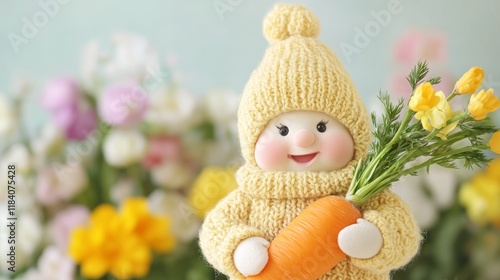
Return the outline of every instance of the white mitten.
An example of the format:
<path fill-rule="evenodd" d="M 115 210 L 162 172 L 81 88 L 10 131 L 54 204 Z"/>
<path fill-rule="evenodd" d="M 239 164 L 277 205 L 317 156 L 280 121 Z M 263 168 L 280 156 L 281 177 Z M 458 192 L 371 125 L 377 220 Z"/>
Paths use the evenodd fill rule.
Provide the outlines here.
<path fill-rule="evenodd" d="M 233 254 L 233 258 L 235 265 L 239 272 L 245 276 L 251 276 L 259 274 L 263 270 L 267 263 L 269 258 L 267 249 L 268 250 L 270 243 L 266 239 L 259 237 L 250 237 L 240 242 Z"/>
<path fill-rule="evenodd" d="M 354 258 L 367 259 L 377 255 L 381 248 L 383 243 L 381 232 L 375 225 L 363 219 L 358 219 L 356 224 L 351 225 L 341 230 L 338 236 L 338 243 L 341 250 L 347 255 Z"/>

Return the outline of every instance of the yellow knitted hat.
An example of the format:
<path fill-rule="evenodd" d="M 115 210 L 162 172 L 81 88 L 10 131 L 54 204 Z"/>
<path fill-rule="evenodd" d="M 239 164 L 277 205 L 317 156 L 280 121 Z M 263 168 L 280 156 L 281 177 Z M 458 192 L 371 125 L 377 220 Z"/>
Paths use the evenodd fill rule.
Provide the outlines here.
<path fill-rule="evenodd" d="M 316 39 L 319 33 L 320 25 L 315 15 L 304 6 L 292 4 L 277 4 L 271 12 L 265 17 L 263 29 L 264 35 L 271 45 L 266 51 L 263 59 L 256 70 L 252 74 L 244 90 L 238 113 L 238 126 L 243 157 L 249 165 L 256 165 L 254 154 L 257 139 L 270 120 L 284 112 L 306 110 L 323 112 L 334 117 L 347 127 L 354 140 L 355 148 L 355 161 L 365 156 L 370 142 L 370 129 L 368 115 L 359 95 L 350 77 L 335 54 L 325 45 Z"/>

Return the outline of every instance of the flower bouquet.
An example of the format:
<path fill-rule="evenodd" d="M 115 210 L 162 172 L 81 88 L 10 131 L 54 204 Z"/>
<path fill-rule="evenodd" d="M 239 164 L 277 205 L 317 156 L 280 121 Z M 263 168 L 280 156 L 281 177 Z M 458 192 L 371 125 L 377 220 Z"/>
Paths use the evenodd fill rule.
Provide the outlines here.
<path fill-rule="evenodd" d="M 480 67 L 473 67 L 458 80 L 452 93 L 447 98 L 442 91 L 434 91 L 433 84 L 440 83 L 440 78 L 436 77 L 424 80 L 429 70 L 426 63 L 422 62 L 417 64 L 407 78 L 413 90 L 403 121 L 399 121 L 404 104 L 402 99 L 396 104 L 392 104 L 386 94 L 381 94 L 380 99 L 384 107 L 383 121 L 377 122 L 376 117 L 372 115 L 372 120 L 375 128 L 373 132 L 375 138 L 367 158 L 358 164 L 349 190 L 346 199 L 357 205 L 363 204 L 370 198 L 403 176 L 408 175 L 415 175 L 417 170 L 428 167 L 434 164 L 449 168 L 457 168 L 455 160 L 463 160 L 465 169 L 475 166 L 484 166 L 489 160 L 482 151 L 490 149 L 496 153 L 500 153 L 500 132 L 487 118 L 487 114 L 500 108 L 500 101 L 493 93 L 493 89 L 476 91 L 485 75 Z M 472 93 L 468 107 L 468 111 L 453 111 L 449 102 L 456 97 Z M 408 163 L 420 158 L 426 158 L 423 162 L 406 169 Z M 487 145 L 483 143 L 483 137 L 495 133 Z M 470 142 L 463 145 L 463 141 Z"/>
<path fill-rule="evenodd" d="M 232 170 L 203 168 L 232 161 L 236 167 L 239 157 L 235 135 L 235 123 L 238 95 L 222 90 L 212 91 L 200 98 L 184 87 L 179 72 L 175 70 L 175 57 L 168 56 L 165 63 L 160 63 L 158 53 L 151 43 L 140 36 L 129 34 L 115 34 L 111 46 L 103 46 L 93 41 L 85 50 L 82 78 L 63 76 L 48 82 L 39 96 L 39 104 L 51 117 L 35 134 L 23 126 L 26 121 L 23 117 L 29 89 L 27 82 L 18 86 L 10 100 L 0 94 L 0 166 L 2 170 L 0 177 L 0 217 L 3 222 L 8 209 L 13 211 L 11 216 L 16 218 L 16 235 L 2 228 L 0 232 L 1 250 L 0 279 L 46 280 L 51 279 L 217 279 L 214 271 L 202 261 L 197 243 L 198 230 L 204 213 L 231 189 Z M 11 258 L 5 250 L 9 234 L 15 239 L 15 257 Z M 15 171 L 15 178 L 8 178 L 7 169 Z M 212 188 L 208 191 L 201 186 L 208 182 Z M 199 171 L 203 171 L 199 178 L 195 181 Z"/>

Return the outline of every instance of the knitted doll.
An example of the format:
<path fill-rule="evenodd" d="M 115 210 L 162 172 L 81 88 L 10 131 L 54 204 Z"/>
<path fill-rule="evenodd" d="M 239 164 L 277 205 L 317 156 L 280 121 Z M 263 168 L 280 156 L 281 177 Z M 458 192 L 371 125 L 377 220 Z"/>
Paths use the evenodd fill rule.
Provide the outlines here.
<path fill-rule="evenodd" d="M 264 20 L 264 34 L 271 45 L 267 50 L 261 63 L 251 76 L 244 90 L 238 114 L 238 124 L 242 153 L 246 163 L 237 172 L 238 188 L 221 201 L 207 216 L 200 233 L 200 246 L 207 260 L 218 270 L 234 279 L 243 279 L 247 276 L 258 275 L 268 262 L 267 248 L 276 236 L 305 208 L 319 198 L 330 195 L 344 196 L 352 178 L 355 164 L 366 155 L 371 137 L 368 115 L 351 79 L 339 60 L 327 47 L 316 39 L 319 32 L 319 22 L 311 12 L 301 5 L 278 4 Z M 420 240 L 419 230 L 408 209 L 397 196 L 387 189 L 359 208 L 364 217 L 345 229 L 345 234 L 339 234 L 338 245 L 349 256 L 318 279 L 388 279 L 390 271 L 406 264 L 418 251 Z"/>

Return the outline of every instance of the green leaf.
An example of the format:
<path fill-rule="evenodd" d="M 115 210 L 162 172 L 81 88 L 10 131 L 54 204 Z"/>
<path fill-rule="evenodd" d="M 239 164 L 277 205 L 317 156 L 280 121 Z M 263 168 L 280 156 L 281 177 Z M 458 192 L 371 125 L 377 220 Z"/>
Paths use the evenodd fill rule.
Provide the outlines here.
<path fill-rule="evenodd" d="M 409 77 L 408 75 L 407 80 L 412 88 L 414 90 L 419 83 L 423 80 L 428 73 L 429 71 L 428 65 L 426 61 L 421 61 L 417 63 L 417 64 L 410 72 Z"/>
<path fill-rule="evenodd" d="M 438 84 L 441 82 L 441 77 L 433 77 L 428 80 L 427 81 L 433 85 Z"/>

